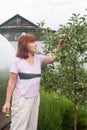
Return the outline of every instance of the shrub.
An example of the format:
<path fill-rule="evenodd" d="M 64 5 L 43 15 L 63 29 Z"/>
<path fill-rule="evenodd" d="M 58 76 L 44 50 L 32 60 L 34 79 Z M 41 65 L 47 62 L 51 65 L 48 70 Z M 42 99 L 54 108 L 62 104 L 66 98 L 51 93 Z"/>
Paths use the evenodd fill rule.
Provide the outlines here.
<path fill-rule="evenodd" d="M 53 98 L 53 94 L 52 93 L 50 94 L 42 92 L 41 95 L 41 101 L 39 114 L 38 129 L 39 130 L 62 130 L 61 125 L 62 119 L 61 118 L 60 111 L 59 107 L 60 109 L 58 101 Z"/>
<path fill-rule="evenodd" d="M 39 113 L 38 126 L 38 130 L 73 130 L 74 126 L 74 116 L 73 103 L 67 99 L 63 97 L 64 98 L 60 99 L 55 98 L 54 94 L 52 93 L 49 94 L 48 92 L 41 91 L 41 100 Z M 79 106 L 78 111 L 77 122 L 78 130 L 87 130 L 84 128 L 87 128 L 87 113 L 80 107 Z"/>
<path fill-rule="evenodd" d="M 62 129 L 65 130 L 73 130 L 74 124 L 74 118 L 73 114 L 74 116 L 73 105 L 74 104 L 70 103 L 72 102 L 64 98 L 60 100 L 61 107 L 60 111 L 61 109 L 60 113 L 61 111 L 62 123 Z"/>
<path fill-rule="evenodd" d="M 78 128 L 78 130 L 82 129 L 83 130 L 87 130 L 87 111 L 86 113 L 85 109 L 79 108 L 78 111 L 77 120 L 78 120 L 77 124 Z"/>

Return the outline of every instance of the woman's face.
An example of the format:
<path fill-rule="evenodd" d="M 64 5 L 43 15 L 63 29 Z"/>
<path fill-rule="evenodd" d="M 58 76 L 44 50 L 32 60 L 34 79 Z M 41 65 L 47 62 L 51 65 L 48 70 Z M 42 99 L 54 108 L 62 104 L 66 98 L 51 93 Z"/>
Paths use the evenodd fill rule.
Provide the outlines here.
<path fill-rule="evenodd" d="M 27 49 L 28 47 L 29 52 L 34 53 L 36 53 L 37 49 L 37 45 L 36 41 L 34 42 L 32 42 L 27 44 Z"/>

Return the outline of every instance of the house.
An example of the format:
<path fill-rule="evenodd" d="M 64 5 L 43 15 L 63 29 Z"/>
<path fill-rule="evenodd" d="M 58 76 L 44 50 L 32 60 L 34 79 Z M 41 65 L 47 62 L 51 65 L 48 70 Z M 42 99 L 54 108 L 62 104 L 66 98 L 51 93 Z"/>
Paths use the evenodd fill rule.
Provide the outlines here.
<path fill-rule="evenodd" d="M 36 36 L 38 40 L 39 38 L 39 28 L 40 30 L 39 26 L 38 26 L 35 24 L 26 19 L 18 14 L 16 14 L 16 15 L 6 21 L 0 25 L 0 33 L 4 36 L 10 41 L 17 41 L 19 35 L 23 33 L 23 32 L 26 33 L 30 33 Z"/>

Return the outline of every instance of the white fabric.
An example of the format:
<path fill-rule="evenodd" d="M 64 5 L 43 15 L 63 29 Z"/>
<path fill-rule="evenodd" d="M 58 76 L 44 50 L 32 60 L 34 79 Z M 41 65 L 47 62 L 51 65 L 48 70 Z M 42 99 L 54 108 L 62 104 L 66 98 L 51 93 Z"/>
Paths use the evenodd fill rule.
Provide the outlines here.
<path fill-rule="evenodd" d="M 19 96 L 14 92 L 12 100 L 11 115 L 11 123 L 10 130 L 37 130 L 38 114 L 40 100 L 40 96 L 33 98 L 26 98 Z"/>
<path fill-rule="evenodd" d="M 20 80 L 20 88 L 21 88 L 25 89 L 31 87 L 31 85 L 37 84 L 37 82 L 40 82 L 40 77 L 36 77 L 38 78 L 26 79 L 24 79 Z"/>

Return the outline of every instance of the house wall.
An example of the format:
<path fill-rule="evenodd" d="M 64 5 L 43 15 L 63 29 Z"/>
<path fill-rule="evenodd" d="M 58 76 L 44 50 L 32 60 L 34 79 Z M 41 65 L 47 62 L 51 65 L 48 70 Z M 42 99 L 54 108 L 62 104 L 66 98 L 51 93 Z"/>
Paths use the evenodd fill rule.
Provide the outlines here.
<path fill-rule="evenodd" d="M 0 26 L 0 33 L 4 36 L 10 41 L 17 41 L 20 34 L 21 35 L 23 32 L 28 33 L 35 35 L 35 36 L 37 39 L 38 41 L 40 39 L 39 34 L 40 34 L 39 31 L 39 27 L 33 23 L 29 21 L 21 16 L 17 14 L 18 15 L 16 15 L 8 20 L 2 24 Z"/>

